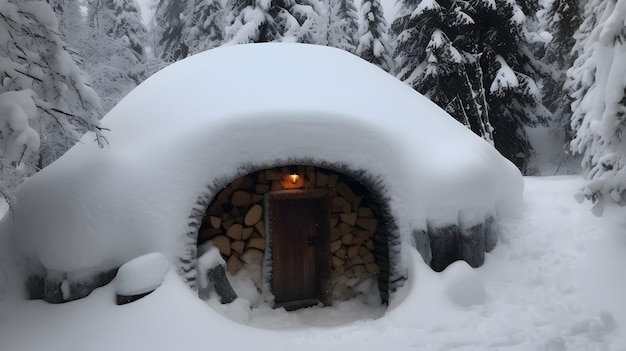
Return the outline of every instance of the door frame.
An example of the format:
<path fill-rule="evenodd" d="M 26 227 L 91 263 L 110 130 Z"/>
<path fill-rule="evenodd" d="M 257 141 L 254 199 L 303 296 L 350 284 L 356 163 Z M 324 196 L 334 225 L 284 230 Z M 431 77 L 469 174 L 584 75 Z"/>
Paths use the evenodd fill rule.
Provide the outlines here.
<path fill-rule="evenodd" d="M 274 308 L 283 307 L 288 310 L 291 310 L 314 305 L 321 302 L 325 305 L 330 305 L 332 301 L 331 294 L 331 263 L 330 240 L 330 191 L 327 189 L 293 189 L 291 190 L 280 190 L 267 192 L 264 197 L 266 244 L 263 267 L 263 294 Z M 274 234 L 272 230 L 272 223 L 273 223 L 271 202 L 278 200 L 318 200 L 327 219 L 321 221 L 315 246 L 315 259 L 316 273 L 317 299 L 309 301 L 298 301 L 276 304 L 274 300 L 273 288 L 273 278 L 272 276 L 274 260 L 273 244 Z"/>

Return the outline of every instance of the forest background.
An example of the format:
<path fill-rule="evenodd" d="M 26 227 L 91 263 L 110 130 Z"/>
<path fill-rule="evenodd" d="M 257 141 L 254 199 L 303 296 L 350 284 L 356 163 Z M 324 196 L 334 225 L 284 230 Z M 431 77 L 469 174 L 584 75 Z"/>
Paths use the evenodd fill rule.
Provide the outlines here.
<path fill-rule="evenodd" d="M 99 126 L 99 119 L 132 89 L 161 68 L 196 53 L 220 46 L 256 42 L 297 42 L 337 47 L 375 64 L 429 98 L 497 149 L 526 175 L 538 175 L 546 171 L 535 161 L 540 158 L 552 164 L 549 172 L 560 174 L 582 172 L 588 181 L 576 196 L 594 202 L 593 213 L 601 214 L 606 204 L 626 204 L 626 146 L 624 139 L 626 108 L 626 0 L 402 0 L 382 3 L 378 0 L 193 0 L 57 0 L 0 0 L 0 189 L 9 202 L 18 183 L 57 159 L 88 131 L 106 148 L 106 131 Z M 534 130 L 542 129 L 543 141 L 531 138 Z"/>

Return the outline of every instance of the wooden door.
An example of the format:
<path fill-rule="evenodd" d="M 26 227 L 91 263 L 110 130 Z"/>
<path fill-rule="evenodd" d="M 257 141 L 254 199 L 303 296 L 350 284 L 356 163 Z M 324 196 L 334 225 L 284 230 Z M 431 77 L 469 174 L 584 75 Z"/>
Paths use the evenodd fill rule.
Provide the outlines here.
<path fill-rule="evenodd" d="M 279 191 L 267 193 L 269 210 L 269 222 L 268 230 L 271 234 L 272 266 L 271 285 L 275 306 L 293 309 L 304 307 L 327 301 L 328 282 L 330 271 L 330 252 L 329 243 L 330 221 L 330 209 L 327 190 L 319 190 L 293 190 Z"/>

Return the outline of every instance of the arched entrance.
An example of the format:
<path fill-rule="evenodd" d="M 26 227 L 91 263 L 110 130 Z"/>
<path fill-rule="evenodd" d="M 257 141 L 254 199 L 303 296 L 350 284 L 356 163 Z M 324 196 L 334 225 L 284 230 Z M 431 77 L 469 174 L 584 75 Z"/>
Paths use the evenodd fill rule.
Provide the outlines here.
<path fill-rule="evenodd" d="M 228 272 L 234 276 L 245 269 L 257 287 L 273 306 L 295 309 L 321 303 L 329 306 L 335 301 L 345 301 L 374 288 L 384 304 L 388 302 L 390 269 L 389 244 L 395 238 L 390 229 L 395 227 L 381 196 L 358 175 L 348 175 L 338 171 L 314 166 L 292 165 L 258 170 L 240 177 L 227 184 L 211 200 L 198 233 L 198 246 L 210 241 L 220 252 L 225 261 Z"/>

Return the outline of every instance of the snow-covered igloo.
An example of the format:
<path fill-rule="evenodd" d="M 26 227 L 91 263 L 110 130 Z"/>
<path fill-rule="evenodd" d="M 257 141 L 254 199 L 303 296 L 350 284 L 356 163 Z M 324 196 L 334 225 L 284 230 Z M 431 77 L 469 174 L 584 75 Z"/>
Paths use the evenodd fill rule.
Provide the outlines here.
<path fill-rule="evenodd" d="M 130 93 L 102 121 L 110 145 L 101 150 L 88 134 L 71 151 L 21 185 L 12 212 L 3 219 L 2 228 L 12 233 L 30 296 L 57 303 L 81 298 L 113 278 L 118 267 L 133 258 L 153 251 L 165 254 L 191 288 L 196 288 L 198 246 L 207 241 L 219 249 L 231 274 L 256 264 L 259 289 L 276 305 L 295 306 L 309 299 L 326 303 L 358 293 L 349 289 L 363 279 L 375 279 L 383 302 L 407 279 L 405 253 L 416 248 L 433 269 L 439 271 L 460 258 L 477 267 L 483 263 L 484 253 L 496 245 L 498 213 L 521 199 L 522 179 L 516 168 L 489 145 L 424 97 L 380 69 L 348 53 L 328 47 L 283 43 L 228 46 L 196 55 L 161 70 Z"/>

